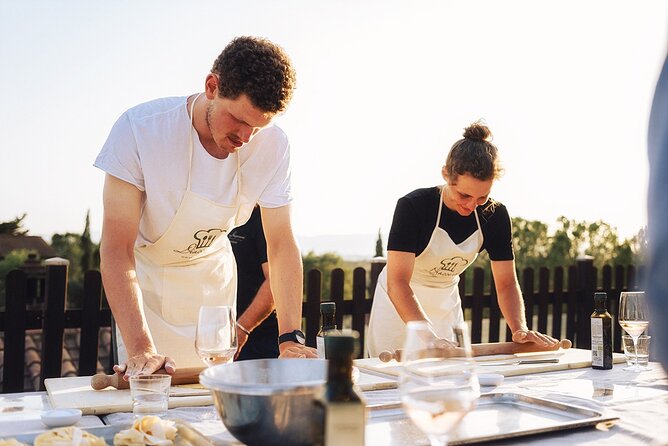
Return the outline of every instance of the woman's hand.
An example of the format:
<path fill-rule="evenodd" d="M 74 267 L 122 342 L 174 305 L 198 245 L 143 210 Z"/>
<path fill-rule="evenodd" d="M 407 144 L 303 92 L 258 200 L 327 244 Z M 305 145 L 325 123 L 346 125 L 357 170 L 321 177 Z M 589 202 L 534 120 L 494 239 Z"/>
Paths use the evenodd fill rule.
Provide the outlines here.
<path fill-rule="evenodd" d="M 514 332 L 512 336 L 512 341 L 518 343 L 524 343 L 533 342 L 540 345 L 552 347 L 553 346 L 560 342 L 560 341 L 552 337 L 533 330 L 521 329 Z"/>
<path fill-rule="evenodd" d="M 243 347 L 247 341 L 249 336 L 244 330 L 240 328 L 238 324 L 237 325 L 236 330 L 238 346 L 237 345 L 237 350 L 235 354 L 234 359 L 235 360 L 237 359 Z"/>

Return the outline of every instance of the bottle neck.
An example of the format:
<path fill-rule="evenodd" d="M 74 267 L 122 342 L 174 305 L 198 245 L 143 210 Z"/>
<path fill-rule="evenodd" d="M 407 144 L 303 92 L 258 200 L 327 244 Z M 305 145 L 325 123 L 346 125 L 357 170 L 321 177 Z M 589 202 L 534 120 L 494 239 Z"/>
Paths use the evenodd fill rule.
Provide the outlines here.
<path fill-rule="evenodd" d="M 595 311 L 599 313 L 605 313 L 607 310 L 606 306 L 605 301 L 596 301 L 595 304 Z"/>
<path fill-rule="evenodd" d="M 335 314 L 333 313 L 322 313 L 322 331 L 327 330 L 336 329 L 336 325 Z"/>

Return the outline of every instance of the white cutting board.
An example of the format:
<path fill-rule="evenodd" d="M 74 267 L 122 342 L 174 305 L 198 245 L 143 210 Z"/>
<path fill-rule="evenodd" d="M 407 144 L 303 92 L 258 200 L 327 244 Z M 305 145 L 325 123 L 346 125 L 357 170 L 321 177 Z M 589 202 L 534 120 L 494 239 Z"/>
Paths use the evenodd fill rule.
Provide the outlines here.
<path fill-rule="evenodd" d="M 478 363 L 485 363 L 504 362 L 514 359 L 534 359 L 555 357 L 559 359 L 558 363 L 523 364 L 519 365 L 510 364 L 491 366 L 478 366 L 479 373 L 498 373 L 507 377 L 512 376 L 580 368 L 591 367 L 591 350 L 571 348 L 566 350 L 560 350 L 556 352 L 546 352 L 524 353 L 509 355 L 500 355 L 480 357 L 475 358 Z M 355 365 L 362 370 L 383 375 L 398 377 L 401 371 L 402 364 L 394 360 L 384 363 L 377 358 L 355 360 Z M 614 353 L 613 358 L 614 363 L 625 363 L 625 355 Z"/>
<path fill-rule="evenodd" d="M 45 380 L 45 385 L 52 408 L 74 408 L 81 409 L 84 415 L 105 414 L 119 412 L 132 412 L 130 389 L 120 390 L 110 387 L 103 390 L 94 390 L 90 385 L 91 376 L 77 377 L 51 378 Z M 172 386 L 170 389 L 169 408 L 203 406 L 213 404 L 213 399 L 208 389 L 179 386 Z"/>
<path fill-rule="evenodd" d="M 51 378 L 45 380 L 45 385 L 52 408 L 74 408 L 82 410 L 84 415 L 93 415 L 132 411 L 131 398 L 129 389 L 119 390 L 110 387 L 103 390 L 94 390 L 90 385 L 91 376 L 81 377 Z M 198 385 L 171 386 L 170 391 L 169 408 L 204 406 L 213 404 L 213 400 L 208 389 L 202 388 Z M 378 390 L 396 388 L 396 379 L 392 377 L 383 377 L 361 372 L 357 383 L 362 391 Z"/>

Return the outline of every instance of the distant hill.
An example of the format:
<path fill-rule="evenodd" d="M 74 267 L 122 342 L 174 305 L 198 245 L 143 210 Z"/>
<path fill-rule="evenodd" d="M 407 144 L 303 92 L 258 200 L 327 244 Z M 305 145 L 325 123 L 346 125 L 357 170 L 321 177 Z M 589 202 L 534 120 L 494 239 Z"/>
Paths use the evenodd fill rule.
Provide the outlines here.
<path fill-rule="evenodd" d="M 332 235 L 310 236 L 297 236 L 298 243 L 303 254 L 313 251 L 317 254 L 323 254 L 327 252 L 332 252 L 336 253 L 346 260 L 358 261 L 371 259 L 375 254 L 375 246 L 378 235 L 377 234 L 352 234 Z M 386 250 L 386 236 L 383 234 L 383 249 Z"/>

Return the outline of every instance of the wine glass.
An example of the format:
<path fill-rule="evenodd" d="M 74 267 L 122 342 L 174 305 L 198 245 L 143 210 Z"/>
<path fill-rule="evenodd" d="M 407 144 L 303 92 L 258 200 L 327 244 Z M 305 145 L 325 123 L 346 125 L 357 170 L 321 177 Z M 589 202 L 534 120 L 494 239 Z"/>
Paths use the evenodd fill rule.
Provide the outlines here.
<path fill-rule="evenodd" d="M 219 364 L 228 363 L 232 361 L 237 350 L 236 319 L 234 308 L 230 306 L 202 306 L 199 311 L 196 333 L 195 346 L 197 353 L 207 366 L 211 366 Z"/>
<path fill-rule="evenodd" d="M 400 376 L 399 387 L 403 406 L 414 424 L 428 436 L 432 446 L 443 446 L 447 444 L 449 434 L 475 405 L 480 395 L 479 385 L 475 369 L 475 364 L 472 359 L 470 341 L 466 324 L 455 327 L 459 346 L 455 347 L 443 343 L 441 339 L 435 337 L 429 324 L 425 321 L 412 321 L 407 324 L 406 340 L 402 354 L 403 368 Z"/>
<path fill-rule="evenodd" d="M 646 369 L 638 365 L 638 337 L 645 331 L 649 324 L 649 315 L 644 292 L 640 291 L 638 292 L 621 292 L 620 296 L 619 311 L 619 322 L 622 328 L 631 336 L 634 345 L 635 361 L 633 365 L 624 369 L 637 372 Z"/>

